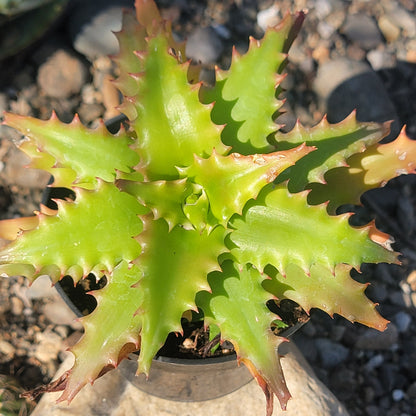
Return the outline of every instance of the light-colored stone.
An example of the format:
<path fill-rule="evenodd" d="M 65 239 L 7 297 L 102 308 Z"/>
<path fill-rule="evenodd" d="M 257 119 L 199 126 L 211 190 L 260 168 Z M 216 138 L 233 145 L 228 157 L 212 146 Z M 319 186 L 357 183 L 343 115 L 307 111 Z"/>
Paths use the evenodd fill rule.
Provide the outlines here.
<path fill-rule="evenodd" d="M 12 359 L 15 352 L 15 347 L 10 343 L 4 340 L 0 340 L 0 354 L 4 356 L 0 358 L 6 360 L 4 361 Z"/>
<path fill-rule="evenodd" d="M 48 275 L 41 275 L 32 283 L 27 287 L 25 287 L 25 294 L 28 299 L 37 299 L 41 298 L 52 297 L 50 298 L 56 297 L 57 293 L 55 288 L 53 287 L 51 279 Z"/>
<path fill-rule="evenodd" d="M 9 185 L 15 185 L 38 189 L 44 189 L 49 181 L 50 175 L 49 173 L 38 169 L 25 168 L 30 162 L 30 160 L 26 154 L 14 147 L 11 147 L 7 155 L 7 162 L 4 171 L 5 177 L 10 179 Z"/>
<path fill-rule="evenodd" d="M 391 129 L 390 138 L 397 136 L 400 130 L 396 110 L 386 90 L 382 81 L 375 71 L 366 63 L 346 58 L 341 58 L 329 61 L 320 65 L 314 84 L 314 89 L 321 98 L 325 104 L 327 109 L 328 121 L 332 123 L 339 122 L 349 115 L 355 108 L 358 121 L 372 121 L 381 122 L 394 120 Z"/>
<path fill-rule="evenodd" d="M 43 396 L 32 416 L 65 416 L 78 415 L 99 416 L 143 416 L 147 415 L 168 416 L 224 416 L 243 416 L 264 415 L 266 411 L 264 395 L 254 380 L 240 389 L 224 397 L 208 401 L 187 403 L 164 400 L 147 394 L 139 390 L 121 376 L 120 371 L 112 371 L 95 382 L 93 386 L 87 385 L 75 398 L 69 407 L 65 403 L 54 404 L 60 393 L 49 393 Z M 282 361 L 282 365 L 292 397 L 288 404 L 287 411 L 283 413 L 276 402 L 273 415 L 290 416 L 306 415 L 311 416 L 348 416 L 347 411 L 327 388 L 317 379 L 312 370 L 292 341 L 284 345 L 286 354 Z M 71 356 L 60 368 L 58 375 L 70 367 L 73 361 Z"/>
<path fill-rule="evenodd" d="M 405 36 L 414 37 L 416 34 L 416 20 L 415 16 L 407 11 L 402 7 L 398 3 L 398 2 L 393 0 L 393 1 L 386 2 L 386 13 L 394 24 L 395 24 L 401 28 L 405 31 Z"/>
<path fill-rule="evenodd" d="M 43 308 L 43 312 L 48 319 L 54 324 L 67 325 L 72 326 L 75 322 L 77 318 L 75 314 L 63 300 L 59 297 L 45 304 Z"/>
<path fill-rule="evenodd" d="M 37 80 L 39 85 L 48 96 L 56 98 L 69 98 L 71 95 L 79 93 L 87 78 L 87 70 L 83 62 L 73 54 L 63 49 L 59 49 L 43 64 L 39 68 Z"/>
<path fill-rule="evenodd" d="M 44 363 L 47 363 L 57 358 L 59 353 L 63 349 L 63 345 L 62 338 L 58 334 L 50 330 L 45 330 L 47 331 L 36 333 L 36 348 L 33 354 L 35 358 Z"/>
<path fill-rule="evenodd" d="M 196 62 L 200 62 L 204 64 L 211 64 L 216 62 L 223 50 L 223 45 L 221 40 L 216 31 L 211 27 L 197 27 L 190 35 L 187 41 L 186 48 L 186 55 Z"/>
<path fill-rule="evenodd" d="M 15 296 L 13 296 L 10 298 L 11 304 L 11 310 L 12 314 L 16 316 L 20 316 L 22 313 L 24 308 L 24 304 L 22 300 L 19 298 Z"/>
<path fill-rule="evenodd" d="M 400 28 L 394 24 L 391 20 L 388 15 L 383 15 L 379 18 L 378 23 L 379 28 L 387 41 L 388 42 L 393 42 L 397 40 L 400 35 Z"/>
<path fill-rule="evenodd" d="M 270 7 L 262 10 L 258 12 L 257 17 L 257 23 L 260 28 L 264 31 L 266 31 L 268 27 L 270 27 L 274 26 L 279 23 L 280 19 L 279 14 L 280 9 L 279 4 L 275 3 Z"/>
<path fill-rule="evenodd" d="M 365 73 L 372 72 L 371 68 L 367 63 L 350 60 L 347 58 L 340 58 L 338 59 L 332 60 L 319 67 L 318 73 L 314 83 L 314 90 L 323 98 L 327 98 L 335 89 L 337 87 L 347 80 Z"/>
<path fill-rule="evenodd" d="M 122 6 L 114 6 L 112 7 L 104 8 L 101 12 L 92 17 L 90 21 L 84 25 L 74 39 L 74 47 L 78 52 L 83 54 L 92 60 L 100 56 L 118 53 L 119 49 L 118 41 L 112 32 L 118 32 L 121 28 L 122 18 Z"/>
<path fill-rule="evenodd" d="M 382 38 L 378 27 L 375 21 L 371 17 L 364 14 L 358 14 L 354 15 L 348 15 L 345 23 L 342 29 L 342 31 L 345 35 L 350 41 L 355 42 L 362 48 L 366 50 L 372 49 L 376 47 L 382 43 Z"/>
<path fill-rule="evenodd" d="M 367 55 L 367 59 L 371 65 L 372 69 L 375 71 L 386 68 L 393 68 L 396 63 L 396 57 L 392 53 L 385 50 L 379 50 L 375 49 L 368 52 Z"/>

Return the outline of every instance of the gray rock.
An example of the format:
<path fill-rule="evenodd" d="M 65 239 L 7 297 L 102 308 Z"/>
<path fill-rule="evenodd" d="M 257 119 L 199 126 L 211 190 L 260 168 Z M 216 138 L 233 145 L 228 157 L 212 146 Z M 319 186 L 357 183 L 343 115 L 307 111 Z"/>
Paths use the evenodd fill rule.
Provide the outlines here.
<path fill-rule="evenodd" d="M 366 406 L 365 410 L 367 415 L 370 416 L 380 416 L 380 411 L 378 407 L 374 405 L 368 405 L 370 406 Z"/>
<path fill-rule="evenodd" d="M 55 98 L 68 98 L 73 95 L 80 92 L 86 80 L 88 73 L 86 67 L 82 61 L 71 53 L 63 49 L 59 49 L 54 54 L 50 56 L 46 62 L 39 67 L 37 79 L 38 84 L 48 96 Z"/>
<path fill-rule="evenodd" d="M 403 333 L 407 331 L 411 323 L 412 319 L 411 315 L 403 311 L 399 311 L 394 317 L 393 320 L 395 325 L 396 325 L 399 332 Z"/>
<path fill-rule="evenodd" d="M 364 367 L 367 371 L 371 371 L 381 366 L 384 362 L 384 358 L 382 354 L 377 354 L 373 356 L 367 361 L 367 362 Z"/>
<path fill-rule="evenodd" d="M 322 21 L 318 23 L 317 27 L 317 31 L 321 37 L 321 38 L 326 39 L 328 39 L 335 33 L 336 29 L 336 28 L 332 26 L 332 25 L 325 21 Z"/>
<path fill-rule="evenodd" d="M 197 62 L 200 62 L 204 64 L 212 64 L 216 62 L 223 50 L 223 45 L 221 39 L 213 27 L 197 27 L 190 35 L 187 41 L 186 52 L 187 57 L 192 59 Z"/>
<path fill-rule="evenodd" d="M 260 28 L 264 31 L 266 31 L 267 27 L 271 27 L 279 23 L 280 20 L 279 13 L 280 8 L 277 3 L 275 3 L 270 7 L 262 10 L 258 12 L 257 17 L 257 23 Z"/>
<path fill-rule="evenodd" d="M 60 297 L 59 297 L 47 303 L 43 307 L 43 312 L 45 315 L 52 323 L 62 325 L 67 325 L 71 326 L 75 324 L 81 325 L 76 321 L 77 317 L 74 313 L 65 303 Z"/>
<path fill-rule="evenodd" d="M 394 24 L 403 29 L 408 37 L 412 37 L 416 36 L 416 17 L 412 14 L 407 11 L 399 5 L 397 1 L 389 1 L 387 5 L 387 13 L 390 19 Z"/>
<path fill-rule="evenodd" d="M 391 363 L 385 363 L 380 369 L 380 380 L 386 388 L 388 392 L 391 392 L 394 387 L 397 383 L 397 379 L 399 371 L 399 369 L 395 364 Z"/>
<path fill-rule="evenodd" d="M 336 88 L 352 78 L 372 71 L 367 63 L 352 60 L 345 58 L 330 60 L 319 66 L 317 76 L 314 82 L 314 89 L 318 95 L 324 99 L 327 99 Z"/>
<path fill-rule="evenodd" d="M 7 155 L 8 159 L 4 170 L 6 177 L 10 179 L 10 184 L 13 184 L 35 189 L 44 189 L 49 181 L 50 176 L 47 172 L 36 169 L 29 168 L 25 169 L 23 168 L 31 161 L 26 154 L 14 147 L 11 147 Z"/>
<path fill-rule="evenodd" d="M 344 335 L 346 331 L 346 326 L 344 325 L 334 325 L 331 329 L 330 338 L 331 340 L 336 342 L 340 342 L 344 336 Z"/>
<path fill-rule="evenodd" d="M 387 42 L 393 42 L 399 38 L 400 34 L 400 29 L 391 19 L 388 15 L 382 15 L 378 20 L 378 25 Z"/>
<path fill-rule="evenodd" d="M 36 335 L 36 347 L 32 355 L 37 359 L 42 362 L 47 363 L 57 358 L 59 353 L 63 348 L 63 343 L 62 339 L 59 335 L 54 332 L 47 330 L 43 332 L 38 332 Z"/>
<path fill-rule="evenodd" d="M 27 289 L 26 287 L 25 293 L 28 299 L 36 299 L 50 297 L 54 297 L 57 293 L 55 288 L 53 287 L 52 282 L 49 276 L 45 275 L 40 275 Z"/>
<path fill-rule="evenodd" d="M 69 20 L 69 30 L 73 41 L 73 45 L 76 50 L 91 60 L 104 55 L 115 54 L 119 51 L 118 41 L 112 32 L 121 30 L 122 14 L 123 8 L 133 8 L 134 3 L 133 0 L 102 0 L 98 2 L 91 0 L 85 1 L 77 1 Z"/>
<path fill-rule="evenodd" d="M 374 329 L 369 329 L 359 336 L 355 344 L 356 349 L 372 350 L 376 351 L 381 350 L 386 350 L 392 348 L 398 341 L 398 331 L 396 326 L 392 323 L 390 323 L 385 331 L 381 332 Z"/>
<path fill-rule="evenodd" d="M 364 14 L 348 15 L 346 21 L 342 29 L 342 31 L 347 38 L 351 41 L 356 43 L 362 48 L 368 50 L 372 49 L 376 47 L 381 44 L 383 40 L 381 34 L 377 25 L 375 21 L 370 17 Z"/>
<path fill-rule="evenodd" d="M 400 401 L 404 399 L 405 395 L 404 391 L 400 389 L 395 389 L 394 391 L 393 389 L 392 396 L 393 400 L 396 402 Z"/>
<path fill-rule="evenodd" d="M 373 70 L 377 71 L 381 69 L 393 68 L 396 62 L 396 60 L 393 54 L 384 50 L 379 50 L 375 49 L 368 52 L 367 54 L 367 58 Z"/>
<path fill-rule="evenodd" d="M 344 346 L 340 344 L 324 338 L 317 338 L 315 342 L 322 365 L 326 368 L 333 368 L 340 364 L 346 360 L 349 354 L 349 350 Z"/>
<path fill-rule="evenodd" d="M 406 294 L 401 291 L 402 290 L 394 290 L 396 291 L 392 291 L 389 295 L 389 299 L 392 304 L 400 307 L 401 308 L 408 306 L 404 295 Z"/>
<path fill-rule="evenodd" d="M 314 83 L 314 88 L 316 92 L 326 104 L 328 116 L 328 120 L 333 123 L 341 121 L 355 109 L 357 111 L 356 116 L 359 121 L 374 121 L 379 122 L 395 120 L 392 127 L 391 137 L 395 137 L 399 132 L 398 117 L 394 106 L 379 76 L 373 71 L 369 65 L 363 62 L 356 61 L 345 58 L 340 58 L 335 60 L 326 62 L 319 67 L 316 79 Z"/>
<path fill-rule="evenodd" d="M 333 8 L 333 1 L 327 0 L 316 0 L 315 3 L 314 7 L 316 15 L 321 19 L 325 18 L 332 12 Z"/>

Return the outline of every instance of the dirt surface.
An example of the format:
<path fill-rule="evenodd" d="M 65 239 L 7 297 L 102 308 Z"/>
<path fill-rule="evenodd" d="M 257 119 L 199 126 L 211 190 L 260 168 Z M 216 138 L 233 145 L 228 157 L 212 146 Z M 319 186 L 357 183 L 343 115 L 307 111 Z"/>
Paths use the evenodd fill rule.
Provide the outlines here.
<path fill-rule="evenodd" d="M 346 406 L 352 416 L 403 416 L 416 414 L 416 245 L 415 240 L 416 176 L 396 178 L 383 189 L 366 197 L 366 207 L 358 210 L 361 220 L 375 218 L 379 227 L 392 235 L 395 241 L 392 248 L 403 253 L 401 266 L 385 266 L 363 267 L 362 274 L 355 276 L 358 280 L 372 283 L 366 292 L 372 300 L 379 303 L 380 312 L 392 322 L 385 333 L 380 334 L 337 317 L 333 319 L 318 311 L 313 312 L 311 321 L 293 337 L 321 379 Z M 289 127 L 297 117 L 306 125 L 314 125 L 328 110 L 326 102 L 315 89 L 314 83 L 324 65 L 341 57 L 368 64 L 381 80 L 396 114 L 398 125 L 408 124 L 408 134 L 416 140 L 416 38 L 415 3 L 411 0 L 391 1 L 338 0 L 294 1 L 276 1 L 280 14 L 289 9 L 310 8 L 304 28 L 293 48 L 293 57 L 288 66 L 289 75 L 285 82 L 288 113 L 284 120 Z M 94 126 L 98 117 L 111 118 L 118 98 L 108 80 L 113 75 L 114 67 L 109 59 L 103 56 L 90 60 L 75 51 L 68 28 L 74 13 L 71 7 L 47 35 L 30 48 L 0 63 L 0 109 L 47 119 L 54 108 L 62 122 L 70 122 L 76 112 L 88 126 Z M 30 389 L 51 379 L 65 354 L 65 349 L 79 338 L 83 329 L 66 311 L 57 311 L 53 291 L 42 292 L 51 286 L 46 280 L 30 291 L 22 278 L 0 279 L 0 375 L 12 376 L 17 384 L 9 390 Z M 178 1 L 160 1 L 164 15 L 175 19 L 174 27 L 189 37 L 197 27 L 209 25 L 216 28 L 219 42 L 212 47 L 219 49 L 218 63 L 225 67 L 229 64 L 228 55 L 234 42 L 240 51 L 246 48 L 249 34 L 260 38 L 262 32 L 257 23 L 259 11 L 270 8 L 275 2 L 266 0 Z M 14 147 L 13 142 L 22 139 L 17 133 L 3 126 L 0 130 L 0 219 L 31 215 L 38 207 L 49 178 L 33 170 L 21 168 L 28 162 Z M 352 25 L 357 24 L 356 15 L 367 15 L 376 26 L 376 31 L 355 36 L 360 30 L 348 30 L 347 19 L 353 17 Z M 213 65 L 209 62 L 206 66 L 208 78 Z M 6 379 L 5 386 L 12 386 L 11 379 Z M 66 319 L 56 319 L 61 312 Z"/>

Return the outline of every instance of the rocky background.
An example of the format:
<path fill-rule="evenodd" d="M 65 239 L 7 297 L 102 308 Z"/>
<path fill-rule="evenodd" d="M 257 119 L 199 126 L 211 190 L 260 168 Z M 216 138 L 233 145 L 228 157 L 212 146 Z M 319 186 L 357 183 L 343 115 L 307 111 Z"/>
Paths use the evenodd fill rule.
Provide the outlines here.
<path fill-rule="evenodd" d="M 286 112 L 280 120 L 288 131 L 298 118 L 305 125 L 317 124 L 326 112 L 330 122 L 338 122 L 356 108 L 358 118 L 363 121 L 393 120 L 391 138 L 406 124 L 409 135 L 416 140 L 416 4 L 414 0 L 203 0 L 159 0 L 164 16 L 173 19 L 175 32 L 188 39 L 187 55 L 204 63 L 204 80 L 212 83 L 214 63 L 227 68 L 232 44 L 243 53 L 247 48 L 249 34 L 260 39 L 265 28 L 289 10 L 309 9 L 306 22 L 292 49 L 285 82 Z M 395 238 L 394 249 L 403 253 L 402 266 L 386 266 L 364 267 L 357 280 L 371 282 L 367 292 L 369 297 L 380 304 L 379 310 L 391 322 L 387 331 L 380 333 L 337 317 L 333 319 L 315 310 L 310 321 L 293 338 L 319 376 L 345 405 L 352 416 L 410 416 L 416 414 L 416 249 L 415 237 L 416 177 L 397 178 L 381 190 L 365 196 L 365 208 L 358 209 L 357 218 L 368 220 L 374 216 L 379 227 Z M 110 80 L 116 70 L 107 55 L 117 51 L 117 44 L 110 30 L 119 30 L 122 7 L 132 7 L 133 0 L 68 0 L 66 6 L 45 35 L 29 47 L 6 57 L 3 52 L 13 49 L 13 33 L 0 23 L 1 52 L 0 71 L 0 109 L 48 119 L 53 108 L 61 120 L 69 122 L 77 112 L 84 123 L 93 127 L 99 117 L 107 119 L 115 116 L 119 97 Z M 82 327 L 61 302 L 47 280 L 40 280 L 31 287 L 21 278 L 0 279 L 0 390 L 7 385 L 11 393 L 50 381 L 70 345 L 81 335 Z M 11 144 L 21 136 L 2 125 L 0 131 L 0 218 L 30 215 L 38 206 L 49 178 L 31 169 L 21 169 L 28 161 Z"/>

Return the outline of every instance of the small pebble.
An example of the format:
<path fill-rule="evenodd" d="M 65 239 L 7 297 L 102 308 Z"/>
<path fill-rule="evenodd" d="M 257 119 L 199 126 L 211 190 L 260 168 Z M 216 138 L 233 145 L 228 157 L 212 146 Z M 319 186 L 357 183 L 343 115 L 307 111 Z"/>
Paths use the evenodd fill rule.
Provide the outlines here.
<path fill-rule="evenodd" d="M 43 306 L 43 312 L 45 315 L 52 323 L 57 324 L 68 325 L 72 325 L 76 319 L 76 316 L 64 302 L 62 299 L 58 298 L 57 299 L 48 303 Z"/>
<path fill-rule="evenodd" d="M 384 360 L 384 358 L 382 354 L 377 354 L 370 358 L 368 362 L 365 364 L 365 368 L 367 371 L 371 371 L 379 367 L 383 364 Z"/>
<path fill-rule="evenodd" d="M 119 52 L 119 44 L 113 32 L 118 32 L 121 28 L 123 5 L 118 4 L 114 4 L 116 1 L 87 2 L 78 2 L 78 6 L 74 13 L 70 22 L 70 29 L 73 39 L 73 45 L 75 50 L 84 55 L 91 61 L 100 56 L 113 55 Z M 130 7 L 134 4 L 125 0 L 117 3 L 124 3 L 125 7 Z"/>
<path fill-rule="evenodd" d="M 378 25 L 382 33 L 388 42 L 393 42 L 397 40 L 400 35 L 400 28 L 395 25 L 390 19 L 388 15 L 384 15 L 380 17 L 378 21 Z"/>
<path fill-rule="evenodd" d="M 390 3 L 388 13 L 389 17 L 392 21 L 406 32 L 405 35 L 409 37 L 413 37 L 416 36 L 416 19 L 415 15 L 408 12 L 403 8 L 395 1 Z"/>
<path fill-rule="evenodd" d="M 62 350 L 63 346 L 63 341 L 61 337 L 57 334 L 49 330 L 45 330 L 47 331 L 36 333 L 36 347 L 33 356 L 40 361 L 44 363 L 47 363 L 57 359 L 58 353 Z"/>
<path fill-rule="evenodd" d="M 6 356 L 6 360 L 10 360 L 13 356 L 15 352 L 15 347 L 10 343 L 6 341 L 2 340 L 0 340 L 0 354 L 2 354 Z"/>
<path fill-rule="evenodd" d="M 349 349 L 341 344 L 332 341 L 328 339 L 318 338 L 315 342 L 322 364 L 326 368 L 333 368 L 337 366 L 346 360 L 349 354 Z"/>
<path fill-rule="evenodd" d="M 381 332 L 374 329 L 369 329 L 364 332 L 356 341 L 355 346 L 357 349 L 372 350 L 376 351 L 390 349 L 397 343 L 398 339 L 398 331 L 396 326 L 392 323 L 390 323 L 385 331 Z"/>
<path fill-rule="evenodd" d="M 412 317 L 407 313 L 403 311 L 400 311 L 395 315 L 393 319 L 396 326 L 399 331 L 399 332 L 403 333 L 407 331 L 412 321 Z"/>
<path fill-rule="evenodd" d="M 364 14 L 359 14 L 355 15 L 349 15 L 347 18 L 342 30 L 346 37 L 350 39 L 352 42 L 356 42 L 361 48 L 368 50 L 372 49 L 376 47 L 382 43 L 382 38 L 379 30 L 374 20 L 370 17 Z"/>
<path fill-rule="evenodd" d="M 87 78 L 87 71 L 85 65 L 76 57 L 71 53 L 65 50 L 61 49 L 57 51 L 43 64 L 39 68 L 37 80 L 40 87 L 48 96 L 55 98 L 68 98 L 80 92 Z"/>
<path fill-rule="evenodd" d="M 395 389 L 394 391 L 393 389 L 392 396 L 393 400 L 396 402 L 403 400 L 404 396 L 405 398 L 405 393 L 400 389 Z"/>
<path fill-rule="evenodd" d="M 323 39 L 329 39 L 334 33 L 336 29 L 331 25 L 328 23 L 324 21 L 322 21 L 318 23 L 317 30 L 320 35 Z"/>
<path fill-rule="evenodd" d="M 11 311 L 13 315 L 20 315 L 23 313 L 24 305 L 23 301 L 19 298 L 15 296 L 12 296 L 11 299 Z"/>
<path fill-rule="evenodd" d="M 54 296 L 56 293 L 56 289 L 52 285 L 50 277 L 46 275 L 42 275 L 37 278 L 26 290 L 26 296 L 30 299 L 38 299 L 43 297 Z"/>
<path fill-rule="evenodd" d="M 186 48 L 186 55 L 196 62 L 200 62 L 204 64 L 212 64 L 216 62 L 223 50 L 223 45 L 220 37 L 218 36 L 216 31 L 211 27 L 197 27 L 188 38 Z"/>
<path fill-rule="evenodd" d="M 316 0 L 315 3 L 315 8 L 317 16 L 323 21 L 332 11 L 333 9 L 333 0 Z"/>
<path fill-rule="evenodd" d="M 380 70 L 384 68 L 391 68 L 395 66 L 396 60 L 393 54 L 386 51 L 374 49 L 367 53 L 367 59 L 371 65 L 372 69 L 376 71 Z"/>
<path fill-rule="evenodd" d="M 266 31 L 268 27 L 271 27 L 277 24 L 281 19 L 279 16 L 280 6 L 276 3 L 275 3 L 270 7 L 265 9 L 258 12 L 257 17 L 257 23 L 260 28 L 264 31 Z"/>

